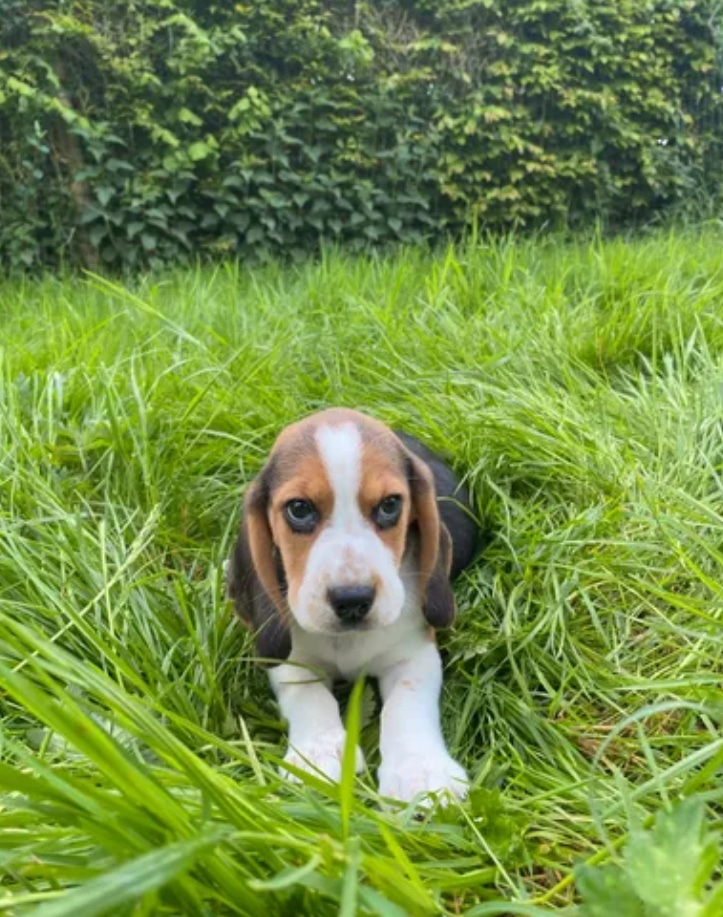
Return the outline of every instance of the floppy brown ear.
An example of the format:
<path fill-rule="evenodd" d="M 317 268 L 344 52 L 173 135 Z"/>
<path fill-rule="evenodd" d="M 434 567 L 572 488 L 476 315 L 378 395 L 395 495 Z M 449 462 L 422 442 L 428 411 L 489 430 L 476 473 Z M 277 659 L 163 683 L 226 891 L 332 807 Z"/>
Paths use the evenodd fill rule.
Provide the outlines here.
<path fill-rule="evenodd" d="M 412 524 L 417 526 L 419 543 L 419 573 L 423 598 L 422 609 L 428 623 L 435 628 L 443 628 L 451 626 L 455 619 L 456 609 L 450 578 L 452 551 L 451 536 L 441 520 L 437 503 L 434 479 L 430 470 L 424 462 L 410 454 L 408 458 L 408 476 L 412 497 Z"/>
<path fill-rule="evenodd" d="M 283 570 L 274 547 L 268 516 L 269 489 L 267 472 L 263 472 L 248 488 L 244 502 L 243 519 L 228 567 L 227 588 L 238 615 L 254 631 L 258 654 L 261 658 L 284 660 L 290 655 L 291 639 L 285 613 L 285 605 L 282 593 Z"/>

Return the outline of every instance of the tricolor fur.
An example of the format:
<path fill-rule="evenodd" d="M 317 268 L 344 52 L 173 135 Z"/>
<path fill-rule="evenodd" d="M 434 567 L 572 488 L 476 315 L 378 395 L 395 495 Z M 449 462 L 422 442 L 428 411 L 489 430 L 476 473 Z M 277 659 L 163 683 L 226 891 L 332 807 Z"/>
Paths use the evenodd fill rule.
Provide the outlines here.
<path fill-rule="evenodd" d="M 281 432 L 265 467 L 247 491 L 241 530 L 230 564 L 229 589 L 239 614 L 255 630 L 259 655 L 280 662 L 270 673 L 271 681 L 289 725 L 291 746 L 286 760 L 302 769 L 320 771 L 331 779 L 339 778 L 345 731 L 330 687 L 335 678 L 354 678 L 362 671 L 379 679 L 384 704 L 382 715 L 380 790 L 385 795 L 406 800 L 428 791 L 449 790 L 460 798 L 466 793 L 466 775 L 446 751 L 439 724 L 438 702 L 441 685 L 441 667 L 433 629 L 451 625 L 456 611 L 449 576 L 458 572 L 472 559 L 477 530 L 470 511 L 469 496 L 448 467 L 417 441 L 353 410 L 333 409 L 310 416 Z"/>

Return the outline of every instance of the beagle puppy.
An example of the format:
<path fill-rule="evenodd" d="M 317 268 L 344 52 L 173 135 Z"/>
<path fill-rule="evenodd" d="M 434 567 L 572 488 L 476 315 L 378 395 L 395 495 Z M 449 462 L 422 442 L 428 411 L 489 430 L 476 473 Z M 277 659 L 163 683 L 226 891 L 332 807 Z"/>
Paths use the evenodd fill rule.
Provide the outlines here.
<path fill-rule="evenodd" d="M 448 791 L 460 800 L 467 794 L 468 782 L 463 768 L 449 755 L 442 735 L 439 712 L 442 671 L 434 630 L 452 625 L 456 608 L 449 580 L 472 560 L 478 533 L 467 492 L 447 466 L 417 440 L 356 411 L 336 408 L 319 412 L 283 430 L 265 466 L 247 490 L 240 532 L 228 567 L 228 586 L 238 614 L 255 631 L 258 654 L 277 663 L 268 673 L 282 712 L 289 725 L 289 750 L 284 760 L 298 768 L 339 781 L 346 734 L 331 687 L 336 679 L 353 680 L 363 672 L 378 679 L 382 695 L 380 794 L 406 802 L 427 792 Z M 357 750 L 357 770 L 364 768 L 361 750 Z"/>

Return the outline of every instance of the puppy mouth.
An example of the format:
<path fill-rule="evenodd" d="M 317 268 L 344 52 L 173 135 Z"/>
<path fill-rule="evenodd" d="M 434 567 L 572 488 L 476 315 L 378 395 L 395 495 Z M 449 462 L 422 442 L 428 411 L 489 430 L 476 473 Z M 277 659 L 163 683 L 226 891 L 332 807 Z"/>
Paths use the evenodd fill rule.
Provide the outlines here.
<path fill-rule="evenodd" d="M 336 623 L 335 631 L 339 633 L 370 631 L 379 628 L 378 622 L 366 618 L 359 621 L 340 622 Z"/>
<path fill-rule="evenodd" d="M 328 622 L 324 627 L 325 632 L 338 636 L 357 634 L 369 634 L 379 631 L 385 630 L 395 624 L 399 616 L 395 616 L 390 619 L 380 618 L 375 615 L 373 616 L 368 616 L 359 621 L 351 622 L 343 622 L 336 620 Z"/>
<path fill-rule="evenodd" d="M 321 631 L 336 636 L 347 634 L 362 633 L 367 633 L 379 629 L 380 625 L 376 619 L 363 618 L 363 620 L 355 621 L 341 621 L 336 619 L 325 622 L 322 626 Z"/>
<path fill-rule="evenodd" d="M 314 621 L 303 623 L 296 619 L 298 626 L 304 631 L 310 634 L 327 635 L 336 637 L 345 635 L 369 633 L 385 627 L 375 618 L 366 617 L 358 621 L 340 621 L 335 616 L 334 620 L 329 618 L 322 621 Z"/>

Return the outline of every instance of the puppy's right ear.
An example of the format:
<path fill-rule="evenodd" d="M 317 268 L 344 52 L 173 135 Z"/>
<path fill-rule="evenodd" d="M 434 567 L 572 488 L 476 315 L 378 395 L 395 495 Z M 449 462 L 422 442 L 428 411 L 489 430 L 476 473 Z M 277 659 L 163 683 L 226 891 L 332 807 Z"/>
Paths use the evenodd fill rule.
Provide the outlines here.
<path fill-rule="evenodd" d="M 231 556 L 227 573 L 227 590 L 239 617 L 254 631 L 258 655 L 265 659 L 286 660 L 291 652 L 291 636 L 286 619 L 285 602 L 282 592 L 283 573 L 277 551 L 274 545 L 268 517 L 269 491 L 269 467 L 267 466 L 250 486 L 246 494 L 240 531 Z"/>

